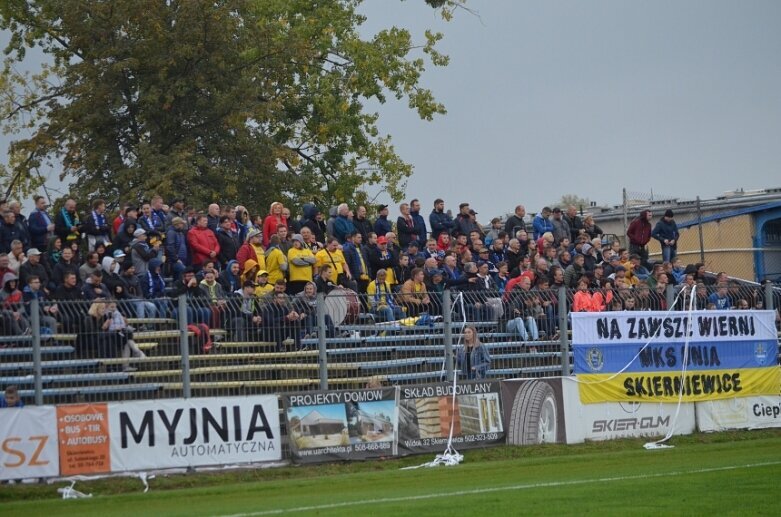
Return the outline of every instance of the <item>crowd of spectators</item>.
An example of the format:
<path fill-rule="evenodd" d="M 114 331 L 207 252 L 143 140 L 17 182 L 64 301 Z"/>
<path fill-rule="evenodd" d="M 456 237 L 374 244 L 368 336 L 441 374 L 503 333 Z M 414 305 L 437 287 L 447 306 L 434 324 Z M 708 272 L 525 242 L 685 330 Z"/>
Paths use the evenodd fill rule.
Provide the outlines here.
<path fill-rule="evenodd" d="M 376 220 L 370 221 L 366 207 L 341 204 L 326 214 L 312 203 L 304 204 L 301 217 L 293 218 L 290 209 L 275 201 L 265 216 L 251 214 L 244 206 L 209 205 L 203 213 L 185 205 L 184 199 L 173 199 L 166 205 L 160 196 L 123 206 L 112 219 L 103 200 L 94 200 L 88 208 L 69 198 L 61 209 L 51 214 L 45 197 L 35 196 L 35 209 L 25 218 L 17 201 L 0 205 L 0 274 L 2 278 L 0 324 L 4 336 L 30 333 L 29 300 L 39 299 L 43 332 L 104 333 L 110 336 L 82 347 L 92 353 L 138 354 L 132 347 L 132 331 L 110 322 L 113 314 L 142 318 L 178 317 L 178 307 L 170 299 L 185 294 L 189 324 L 228 328 L 237 340 L 270 339 L 280 344 L 296 344 L 317 332 L 317 293 L 349 288 L 360 296 L 360 309 L 380 322 L 441 313 L 441 298 L 445 288 L 463 293 L 459 300 L 469 321 L 502 320 L 525 340 L 555 339 L 558 332 L 558 293 L 561 286 L 572 290 L 571 311 L 666 310 L 668 301 L 667 286 L 686 287 L 700 309 L 762 308 L 761 293 L 747 292 L 723 273 L 708 275 L 703 264 L 684 265 L 676 255 L 678 231 L 670 209 L 653 227 L 649 210 L 630 223 L 626 248 L 618 239 L 608 240 L 589 214 L 582 218 L 575 207 L 545 207 L 532 219 L 520 204 L 506 220 L 495 218 L 484 228 L 468 203 L 461 203 L 454 218 L 439 198 L 426 218 L 417 199 L 400 205 L 398 218 L 391 222 L 387 205 L 379 205 Z M 664 260 L 650 263 L 647 245 L 652 238 L 660 242 Z M 95 308 L 109 300 L 117 303 L 113 309 Z M 326 322 L 329 334 L 337 332 L 329 316 Z"/>

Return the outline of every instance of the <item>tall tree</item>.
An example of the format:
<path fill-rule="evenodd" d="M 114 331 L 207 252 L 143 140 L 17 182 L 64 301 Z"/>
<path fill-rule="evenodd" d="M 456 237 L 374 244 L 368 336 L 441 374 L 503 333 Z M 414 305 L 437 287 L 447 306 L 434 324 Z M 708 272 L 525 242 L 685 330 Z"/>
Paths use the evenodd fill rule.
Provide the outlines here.
<path fill-rule="evenodd" d="M 441 34 L 428 31 L 417 48 L 408 30 L 391 27 L 363 40 L 357 30 L 365 19 L 356 10 L 362 0 L 139 0 L 128 2 L 93 0 L 16 0 L 0 3 L 0 27 L 11 35 L 0 80 L 0 117 L 5 131 L 18 135 L 9 148 L 9 163 L 5 174 L 13 192 L 22 196 L 41 185 L 40 166 L 60 167 L 62 179 L 72 179 L 71 193 L 84 199 L 100 197 L 113 201 L 142 198 L 153 193 L 185 195 L 194 206 L 214 202 L 239 202 L 251 207 L 266 206 L 275 199 L 293 203 L 313 200 L 326 206 L 339 201 L 363 202 L 367 186 L 383 189 L 398 202 L 413 168 L 398 156 L 388 135 L 381 135 L 377 127 L 378 114 L 366 111 L 363 103 L 370 98 L 384 103 L 388 95 L 405 100 L 425 121 L 446 110 L 419 81 L 427 62 L 445 66 L 449 60 L 434 48 Z M 36 73 L 21 73 L 19 65 L 32 47 L 39 47 L 48 59 Z M 453 6 L 444 6 L 442 15 L 449 17 Z"/>

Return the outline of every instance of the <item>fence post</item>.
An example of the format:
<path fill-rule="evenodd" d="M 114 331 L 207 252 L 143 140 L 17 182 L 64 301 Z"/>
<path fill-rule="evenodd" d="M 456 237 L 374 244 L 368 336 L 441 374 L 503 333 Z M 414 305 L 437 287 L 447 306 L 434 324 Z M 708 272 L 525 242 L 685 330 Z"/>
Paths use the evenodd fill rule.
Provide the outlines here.
<path fill-rule="evenodd" d="M 702 219 L 702 214 L 700 198 L 701 197 L 697 196 L 696 201 L 697 220 L 698 232 L 699 243 L 700 249 L 700 262 L 705 264 L 704 240 L 703 236 Z"/>
<path fill-rule="evenodd" d="M 443 292 L 443 302 L 442 306 L 443 316 L 443 334 L 445 357 L 445 365 L 447 377 L 448 380 L 452 380 L 454 375 L 454 368 L 452 338 L 452 303 L 451 290 L 447 287 Z"/>
<path fill-rule="evenodd" d="M 623 234 L 625 244 L 628 248 L 628 240 L 627 236 L 628 224 L 628 200 L 626 188 L 622 188 L 622 220 L 624 229 Z"/>
<path fill-rule="evenodd" d="M 190 372 L 189 347 L 189 341 L 187 323 L 187 301 L 185 295 L 180 295 L 177 300 L 178 308 L 178 322 L 182 370 L 183 392 L 184 398 L 191 398 Z"/>
<path fill-rule="evenodd" d="M 672 306 L 675 299 L 675 290 L 673 285 L 667 284 L 665 291 L 667 310 L 672 310 L 673 308 Z"/>
<path fill-rule="evenodd" d="M 318 344 L 319 356 L 318 360 L 319 368 L 320 390 L 328 390 L 328 372 L 326 340 L 325 303 L 325 296 L 323 292 L 317 292 L 316 312 L 318 331 Z"/>
<path fill-rule="evenodd" d="M 33 353 L 35 405 L 39 406 L 43 404 L 42 384 L 41 343 L 41 332 L 40 303 L 38 297 L 33 297 L 31 301 L 31 329 Z"/>
<path fill-rule="evenodd" d="M 558 300 L 559 322 L 560 341 L 562 376 L 570 376 L 569 348 L 568 323 L 568 313 L 567 290 L 565 287 L 561 286 L 558 290 Z"/>
<path fill-rule="evenodd" d="M 773 286 L 771 281 L 766 281 L 764 285 L 765 308 L 769 310 L 775 310 L 773 292 Z"/>

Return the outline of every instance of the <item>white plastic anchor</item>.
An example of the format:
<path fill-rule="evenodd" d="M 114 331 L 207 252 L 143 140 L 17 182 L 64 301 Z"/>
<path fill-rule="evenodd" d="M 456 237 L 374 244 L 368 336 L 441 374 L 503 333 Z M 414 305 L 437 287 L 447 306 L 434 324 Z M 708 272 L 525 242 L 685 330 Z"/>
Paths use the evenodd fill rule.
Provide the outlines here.
<path fill-rule="evenodd" d="M 643 445 L 646 450 L 650 450 L 665 449 L 674 448 L 674 445 L 669 445 L 657 442 L 650 442 Z"/>
<path fill-rule="evenodd" d="M 68 487 L 57 488 L 57 492 L 61 494 L 63 499 L 70 499 L 91 498 L 93 494 L 85 494 L 79 491 L 74 489 L 76 481 L 72 481 L 71 485 Z"/>

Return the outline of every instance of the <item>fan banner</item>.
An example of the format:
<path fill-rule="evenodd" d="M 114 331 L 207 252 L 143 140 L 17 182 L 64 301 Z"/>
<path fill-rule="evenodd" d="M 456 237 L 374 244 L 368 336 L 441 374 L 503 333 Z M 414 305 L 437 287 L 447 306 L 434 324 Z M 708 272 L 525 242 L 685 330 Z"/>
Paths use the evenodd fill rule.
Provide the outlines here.
<path fill-rule="evenodd" d="M 699 311 L 690 316 L 680 313 L 669 314 L 645 311 L 610 313 L 572 313 L 574 370 L 580 384 L 579 392 L 582 403 L 615 402 L 677 402 L 681 396 L 683 401 L 692 402 L 778 393 L 781 373 L 777 365 L 778 344 L 773 311 Z"/>

